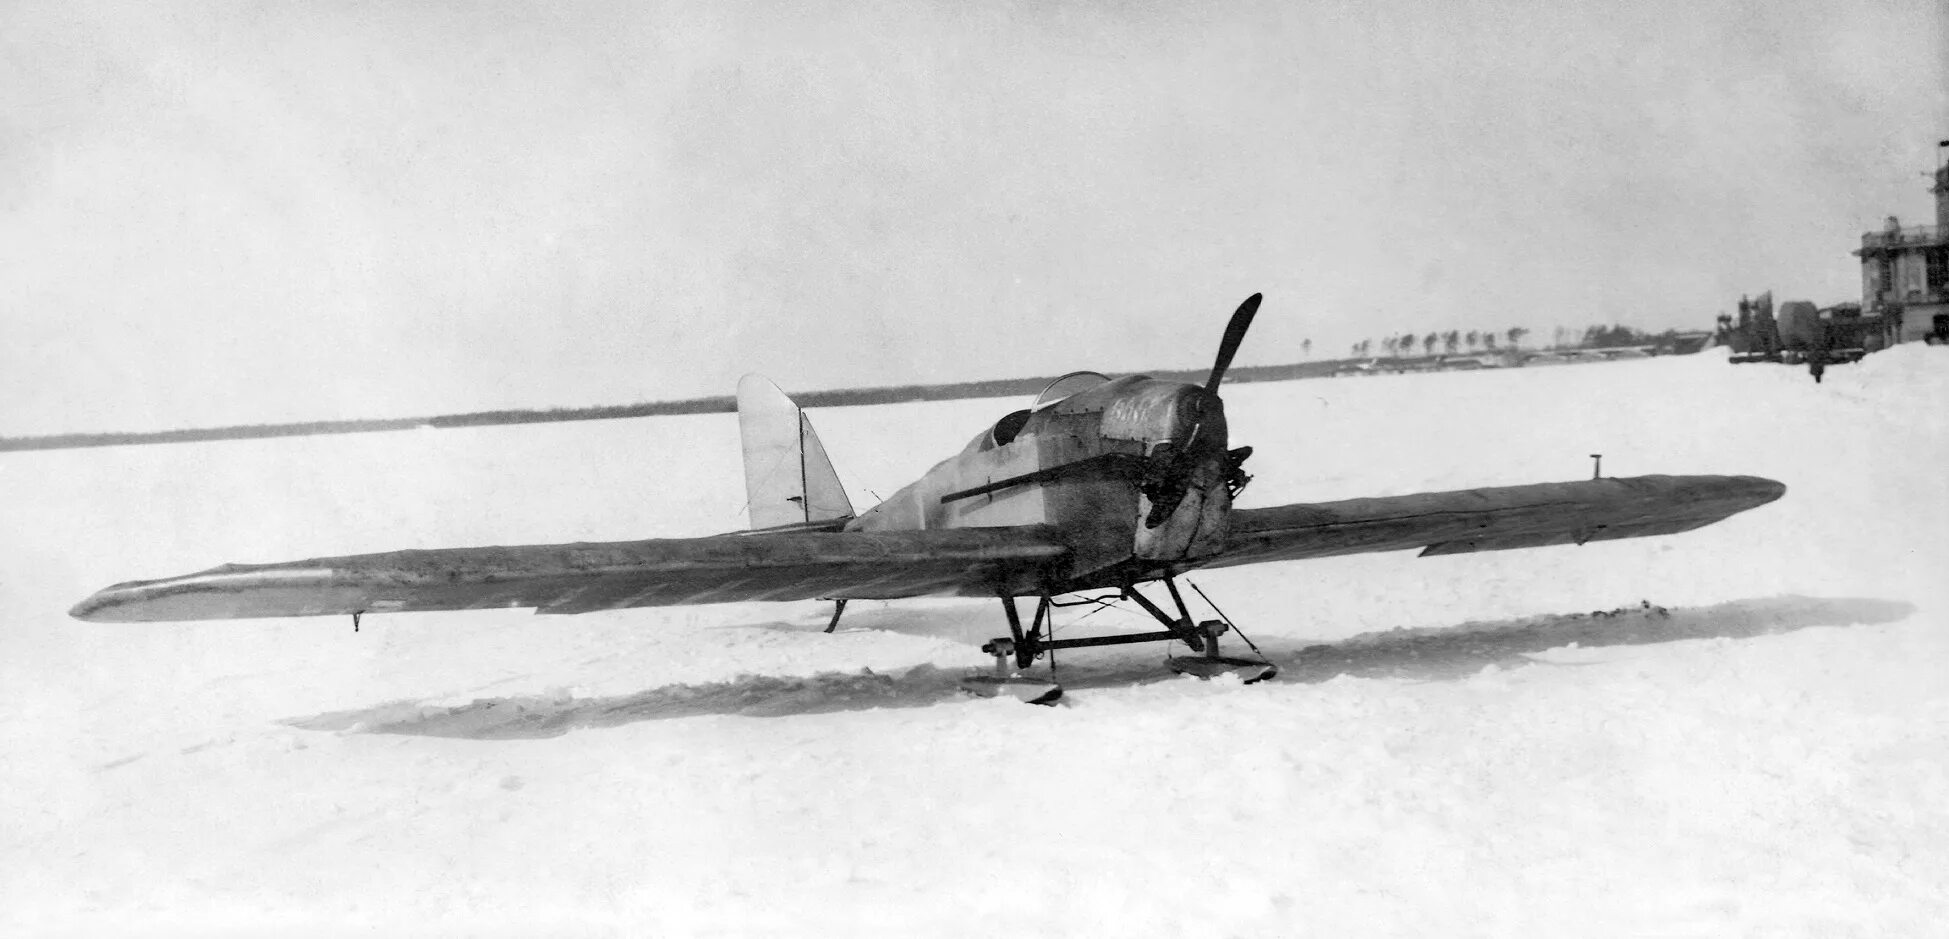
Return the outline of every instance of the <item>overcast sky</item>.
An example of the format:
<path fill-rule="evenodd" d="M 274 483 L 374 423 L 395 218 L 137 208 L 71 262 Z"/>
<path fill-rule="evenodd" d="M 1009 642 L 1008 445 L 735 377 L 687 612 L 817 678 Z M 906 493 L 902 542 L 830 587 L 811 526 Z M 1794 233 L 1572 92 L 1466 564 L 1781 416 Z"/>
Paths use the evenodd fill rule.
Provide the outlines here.
<path fill-rule="evenodd" d="M 1288 362 L 1394 332 L 1620 323 L 1704 329 L 1744 291 L 1831 301 L 1859 299 L 1857 237 L 1890 213 L 1929 223 L 1925 173 L 1949 127 L 1949 11 L 1939 0 L 1881 3 L 1109 3 L 402 2 L 39 4 L 0 1 L 0 317 L 0 434 L 127 429 L 637 401 L 730 393 L 741 372 L 765 372 L 789 390 L 1205 364 L 1238 300 L 1262 290 L 1268 299 L 1240 363 Z"/>

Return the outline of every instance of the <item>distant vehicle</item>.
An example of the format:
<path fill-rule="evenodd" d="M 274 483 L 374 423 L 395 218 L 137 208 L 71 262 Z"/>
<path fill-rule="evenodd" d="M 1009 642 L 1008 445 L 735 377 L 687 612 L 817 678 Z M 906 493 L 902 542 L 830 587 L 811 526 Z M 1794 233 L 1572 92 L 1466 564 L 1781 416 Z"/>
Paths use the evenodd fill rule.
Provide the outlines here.
<path fill-rule="evenodd" d="M 621 542 L 411 550 L 267 564 L 228 565 L 195 574 L 112 585 L 80 602 L 71 614 L 88 621 L 156 621 L 335 615 L 397 612 L 522 608 L 565 614 L 638 607 L 752 601 L 835 600 L 832 629 L 850 600 L 946 595 L 998 598 L 1010 633 L 982 647 L 996 658 L 996 675 L 968 679 L 968 690 L 1046 702 L 1062 692 L 1054 682 L 1016 674 L 1053 650 L 1131 643 L 1180 641 L 1199 655 L 1170 659 L 1172 669 L 1205 677 L 1230 673 L 1250 682 L 1274 675 L 1272 662 L 1220 655 L 1220 637 L 1234 627 L 1222 614 L 1200 621 L 1189 611 L 1176 579 L 1190 570 L 1416 548 L 1424 557 L 1688 532 L 1777 499 L 1786 488 L 1777 481 L 1749 476 L 1649 476 L 1513 486 L 1235 510 L 1252 448 L 1232 446 L 1219 386 L 1262 300 L 1256 293 L 1234 312 L 1204 385 L 1077 371 L 1051 382 L 1028 406 L 1004 415 L 953 455 L 875 507 L 856 514 L 810 421 L 776 385 L 753 374 L 739 382 L 738 409 L 752 531 L 698 537 Z M 1078 603 L 1134 602 L 1159 622 L 1160 632 L 1054 639 L 1051 610 L 1073 594 Z M 1173 607 L 1168 611 L 1139 590 L 1161 582 Z M 1033 619 L 1024 628 L 1017 597 L 1037 598 Z"/>
<path fill-rule="evenodd" d="M 1719 338 L 1732 349 L 1731 363 L 1772 362 L 1798 365 L 1819 355 L 1825 363 L 1853 362 L 1887 345 L 1892 324 L 1883 316 L 1864 316 L 1859 303 L 1843 303 L 1821 309 L 1807 301 L 1785 301 L 1774 316 L 1770 291 L 1749 302 L 1742 297 L 1738 322 L 1721 316 Z"/>

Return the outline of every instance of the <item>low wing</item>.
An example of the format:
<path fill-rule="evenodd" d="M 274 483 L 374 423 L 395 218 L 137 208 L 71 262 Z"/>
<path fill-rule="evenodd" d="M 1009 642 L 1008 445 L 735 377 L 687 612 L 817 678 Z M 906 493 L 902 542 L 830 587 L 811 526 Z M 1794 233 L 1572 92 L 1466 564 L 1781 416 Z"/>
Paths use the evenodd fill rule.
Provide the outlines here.
<path fill-rule="evenodd" d="M 619 542 L 402 551 L 259 565 L 227 565 L 194 575 L 113 585 L 84 600 L 70 612 L 77 618 L 94 621 L 140 622 L 497 608 L 534 608 L 540 613 L 576 613 L 632 607 L 831 597 L 878 599 L 930 595 L 1032 594 L 1056 575 L 1069 550 L 1046 526 L 875 533 L 788 533 Z"/>
<path fill-rule="evenodd" d="M 1675 533 L 1698 528 L 1780 498 L 1786 486 L 1773 480 L 1746 476 L 1645 476 L 1418 494 L 1234 511 L 1225 551 L 1206 568 L 1372 552 L 1420 549 L 1423 556 L 1568 544 Z"/>

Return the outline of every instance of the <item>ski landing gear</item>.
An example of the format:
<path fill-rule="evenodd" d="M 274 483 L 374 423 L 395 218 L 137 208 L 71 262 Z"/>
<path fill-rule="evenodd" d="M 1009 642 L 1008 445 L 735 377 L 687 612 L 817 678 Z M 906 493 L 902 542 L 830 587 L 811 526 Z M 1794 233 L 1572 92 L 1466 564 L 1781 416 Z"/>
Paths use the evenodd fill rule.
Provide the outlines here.
<path fill-rule="evenodd" d="M 1196 655 L 1167 657 L 1167 666 L 1174 672 L 1209 679 L 1232 674 L 1248 685 L 1277 675 L 1277 667 L 1263 658 L 1230 657 L 1220 654 L 1220 636 L 1236 630 L 1196 584 L 1192 585 L 1221 618 L 1195 622 L 1172 577 L 1163 579 L 1179 615 L 1171 616 L 1132 586 L 1124 588 L 1120 598 L 1133 600 L 1167 628 L 1161 631 L 1068 639 L 1051 639 L 1053 598 L 1041 596 L 1030 627 L 1025 633 L 1013 597 L 1001 597 L 1011 636 L 992 640 L 981 647 L 996 659 L 994 676 L 975 676 L 962 680 L 963 691 L 983 697 L 1010 696 L 1034 703 L 1051 704 L 1061 696 L 1063 690 L 1053 681 L 1025 677 L 1019 673 L 1043 655 L 1061 649 L 1166 641 L 1184 642 Z M 1240 632 L 1240 636 L 1257 655 L 1258 649 Z"/>
<path fill-rule="evenodd" d="M 982 646 L 982 650 L 995 656 L 995 674 L 991 676 L 971 676 L 961 681 L 963 691 L 981 697 L 1009 696 L 1033 704 L 1053 705 L 1062 695 L 1062 688 L 1054 681 L 1021 676 L 1016 670 L 1029 668 L 1043 646 L 1040 639 L 1045 624 L 1050 622 L 1051 599 L 1046 596 L 1040 598 L 1030 631 L 1024 634 L 1014 597 L 1005 596 L 1001 599 L 1009 624 L 1012 638 L 998 638 Z"/>
<path fill-rule="evenodd" d="M 1235 629 L 1202 591 L 1193 583 L 1193 588 L 1221 618 L 1204 621 L 1191 628 L 1203 642 L 1184 641 L 1199 656 L 1167 656 L 1167 665 L 1174 673 L 1191 675 L 1206 680 L 1228 675 L 1237 676 L 1245 685 L 1267 680 L 1277 675 L 1277 667 L 1263 657 L 1249 639 L 1239 635 L 1259 658 L 1253 659 L 1223 656 L 1220 652 L 1219 637 Z M 1164 582 L 1180 615 L 1177 624 L 1188 625 L 1193 620 L 1173 578 L 1166 578 Z M 1169 626 L 1172 622 L 1162 610 L 1131 588 L 1127 593 L 1156 618 Z"/>

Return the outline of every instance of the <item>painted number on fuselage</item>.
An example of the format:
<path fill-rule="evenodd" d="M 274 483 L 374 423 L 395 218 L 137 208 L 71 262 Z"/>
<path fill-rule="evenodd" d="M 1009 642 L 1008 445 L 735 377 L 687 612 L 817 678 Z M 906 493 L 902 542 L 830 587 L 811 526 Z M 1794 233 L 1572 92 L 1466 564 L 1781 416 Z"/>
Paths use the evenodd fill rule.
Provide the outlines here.
<path fill-rule="evenodd" d="M 1171 398 L 1148 395 L 1131 395 L 1118 398 L 1111 402 L 1105 412 L 1100 431 L 1104 436 L 1125 439 L 1145 439 L 1152 428 L 1164 425 L 1168 419 L 1171 406 Z"/>

